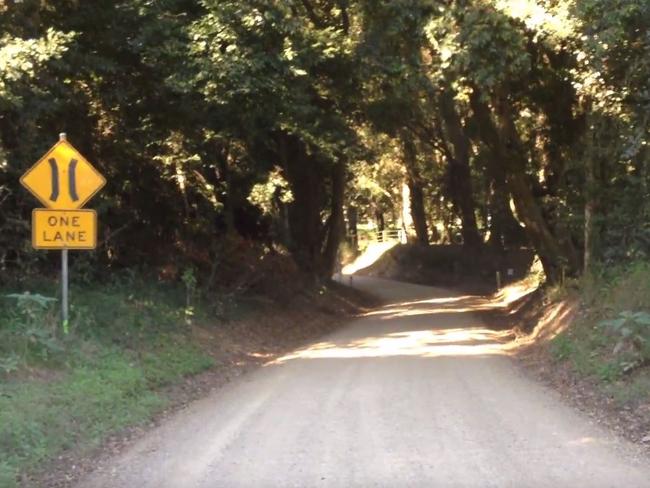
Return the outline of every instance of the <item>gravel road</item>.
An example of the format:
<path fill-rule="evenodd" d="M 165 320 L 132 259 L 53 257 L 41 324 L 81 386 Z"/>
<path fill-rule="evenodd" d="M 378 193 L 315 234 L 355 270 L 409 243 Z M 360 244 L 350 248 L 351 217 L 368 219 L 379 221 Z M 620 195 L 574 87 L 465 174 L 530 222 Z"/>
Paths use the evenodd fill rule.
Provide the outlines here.
<path fill-rule="evenodd" d="M 83 488 L 116 487 L 132 488 L 311 487 L 650 487 L 650 462 L 631 446 L 592 424 L 589 419 L 564 404 L 557 394 L 525 376 L 508 356 L 508 333 L 487 330 L 475 312 L 471 299 L 438 289 L 355 276 L 354 285 L 382 296 L 389 304 L 347 324 L 336 333 L 274 362 L 193 404 L 143 438 L 121 456 L 102 466 L 78 485 Z"/>

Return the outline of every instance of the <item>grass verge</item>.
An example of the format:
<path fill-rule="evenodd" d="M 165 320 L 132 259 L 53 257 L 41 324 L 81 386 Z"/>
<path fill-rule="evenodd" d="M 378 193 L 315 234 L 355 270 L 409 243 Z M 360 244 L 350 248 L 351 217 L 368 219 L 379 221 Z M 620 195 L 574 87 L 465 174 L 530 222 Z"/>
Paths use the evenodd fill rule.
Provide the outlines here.
<path fill-rule="evenodd" d="M 214 361 L 193 341 L 188 324 L 187 290 L 152 283 L 130 282 L 74 287 L 72 293 L 74 300 L 70 329 L 67 334 L 59 327 L 56 303 L 47 297 L 53 296 L 54 283 L 31 287 L 37 290 L 28 295 L 9 289 L 2 292 L 3 299 L 0 311 L 0 488 L 19 486 L 26 473 L 36 470 L 63 450 L 74 449 L 85 451 L 99 445 L 109 433 L 145 422 L 169 402 L 161 387 L 179 382 L 183 377 L 195 374 L 212 366 Z M 201 307 L 191 307 L 193 316 L 201 313 Z"/>

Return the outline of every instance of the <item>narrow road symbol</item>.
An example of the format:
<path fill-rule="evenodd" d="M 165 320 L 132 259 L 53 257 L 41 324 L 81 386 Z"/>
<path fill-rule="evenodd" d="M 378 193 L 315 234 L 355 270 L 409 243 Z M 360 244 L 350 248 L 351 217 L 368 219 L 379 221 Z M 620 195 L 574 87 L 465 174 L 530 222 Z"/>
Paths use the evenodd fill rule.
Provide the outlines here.
<path fill-rule="evenodd" d="M 51 174 L 51 182 L 52 190 L 50 198 L 51 201 L 56 202 L 59 196 L 59 178 L 58 167 L 56 159 L 50 158 L 48 161 L 50 166 Z"/>
<path fill-rule="evenodd" d="M 59 171 L 58 164 L 55 158 L 50 158 L 48 161 L 50 166 L 51 174 L 51 190 L 50 201 L 55 202 L 58 200 L 60 191 L 59 178 Z M 72 201 L 75 202 L 79 200 L 76 183 L 76 170 L 78 162 L 74 157 L 70 162 L 68 168 L 68 187 L 69 195 Z"/>
<path fill-rule="evenodd" d="M 73 210 L 81 208 L 105 183 L 105 179 L 77 150 L 63 139 L 54 146 L 33 166 L 21 177 L 21 183 L 30 191 L 47 207 L 53 210 Z"/>
<path fill-rule="evenodd" d="M 78 161 L 75 159 L 71 159 L 68 171 L 69 183 L 68 185 L 70 197 L 72 201 L 77 202 L 79 199 L 76 188 L 76 170 Z"/>

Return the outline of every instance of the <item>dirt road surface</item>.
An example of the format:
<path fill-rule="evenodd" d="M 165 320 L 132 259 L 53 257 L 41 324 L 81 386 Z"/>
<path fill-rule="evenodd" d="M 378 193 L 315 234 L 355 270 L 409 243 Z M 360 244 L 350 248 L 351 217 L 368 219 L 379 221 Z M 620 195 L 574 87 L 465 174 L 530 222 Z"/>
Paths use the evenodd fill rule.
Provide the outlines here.
<path fill-rule="evenodd" d="M 432 288 L 380 280 L 354 277 L 354 285 L 381 295 L 390 304 L 349 323 L 336 333 L 267 366 L 179 412 L 175 417 L 143 438 L 119 458 L 101 466 L 78 486 L 85 488 L 123 488 L 318 487 L 650 487 L 650 463 L 630 445 L 601 430 L 581 414 L 564 405 L 558 395 L 523 375 L 508 356 L 508 333 L 489 330 L 480 322 L 473 299 Z"/>

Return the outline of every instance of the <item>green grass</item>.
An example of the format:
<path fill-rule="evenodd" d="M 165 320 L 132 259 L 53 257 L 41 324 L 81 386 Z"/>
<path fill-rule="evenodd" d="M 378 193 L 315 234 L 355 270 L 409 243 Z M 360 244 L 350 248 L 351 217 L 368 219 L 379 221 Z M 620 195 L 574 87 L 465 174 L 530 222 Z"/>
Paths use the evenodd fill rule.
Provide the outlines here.
<path fill-rule="evenodd" d="M 0 488 L 16 487 L 18 474 L 41 469 L 60 452 L 67 449 L 87 450 L 99 445 L 109 434 L 146 421 L 170 401 L 160 389 L 213 366 L 213 360 L 194 343 L 186 323 L 184 290 L 155 283 L 132 283 L 125 284 L 116 283 L 72 288 L 72 320 L 70 334 L 64 334 L 58 324 L 58 311 L 55 303 L 40 304 L 29 298 L 21 304 L 12 299 L 5 299 L 0 310 Z M 51 283 L 31 289 L 48 297 L 52 292 Z M 3 296 L 16 290 L 3 290 Z"/>

